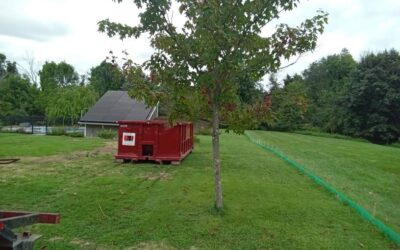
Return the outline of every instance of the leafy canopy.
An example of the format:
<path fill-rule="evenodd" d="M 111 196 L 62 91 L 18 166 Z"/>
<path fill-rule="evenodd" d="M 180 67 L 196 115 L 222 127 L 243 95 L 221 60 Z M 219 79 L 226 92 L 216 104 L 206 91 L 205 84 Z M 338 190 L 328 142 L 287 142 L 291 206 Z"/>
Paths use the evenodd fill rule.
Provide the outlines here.
<path fill-rule="evenodd" d="M 271 111 L 273 118 L 269 128 L 276 130 L 288 131 L 292 131 L 300 128 L 304 122 L 305 116 L 308 106 L 308 100 L 305 87 L 302 83 L 294 80 L 282 88 L 276 88 L 271 91 L 270 96 L 272 105 L 271 106 Z"/>
<path fill-rule="evenodd" d="M 307 94 L 310 99 L 310 108 L 307 116 L 313 126 L 321 127 L 324 130 L 330 132 L 341 133 L 343 128 L 343 97 L 347 91 L 347 87 L 350 83 L 357 68 L 357 63 L 347 49 L 343 49 L 341 53 L 327 56 L 311 64 L 303 73 L 304 78 L 303 82 L 307 89 Z"/>
<path fill-rule="evenodd" d="M 375 143 L 388 144 L 398 141 L 400 137 L 400 53 L 394 50 L 380 52 L 376 54 L 371 53 L 364 56 L 360 62 L 351 84 L 346 92 L 347 94 L 345 100 L 346 105 L 345 122 L 345 133 L 353 136 L 357 136 L 365 138 Z"/>
<path fill-rule="evenodd" d="M 18 74 L 17 65 L 16 67 L 16 62 L 14 62 L 7 60 L 7 58 L 5 54 L 0 53 L 0 80 L 6 77 L 7 75 L 12 74 Z"/>
<path fill-rule="evenodd" d="M 51 120 L 61 119 L 68 122 L 72 125 L 76 123 L 80 118 L 82 113 L 87 111 L 96 101 L 98 97 L 97 93 L 90 87 L 73 85 L 62 88 L 60 88 L 54 91 L 48 101 L 48 105 L 46 109 L 46 113 L 47 117 Z"/>
<path fill-rule="evenodd" d="M 25 116 L 36 112 L 35 98 L 36 100 L 38 93 L 37 88 L 33 85 L 26 79 L 17 74 L 12 74 L 0 80 L 0 116 Z"/>
<path fill-rule="evenodd" d="M 115 64 L 104 61 L 99 65 L 94 67 L 90 70 L 90 79 L 89 77 L 90 84 L 99 95 L 101 96 L 109 90 L 121 90 L 124 84 L 124 76 L 120 68 Z"/>
<path fill-rule="evenodd" d="M 28 79 L 20 75 L 18 71 L 16 62 L 11 61 L 7 60 L 7 58 L 4 54 L 0 53 L 0 116 L 24 116 L 33 113 L 37 112 L 37 106 L 35 102 L 37 98 L 38 94 L 38 90 L 35 85 L 31 84 Z"/>
<path fill-rule="evenodd" d="M 278 25 L 273 35 L 267 36 L 262 35 L 262 28 L 275 19 L 279 18 L 282 12 L 293 10 L 299 2 L 298 0 L 248 1 L 227 0 L 225 1 L 209 0 L 198 1 L 178 0 L 179 13 L 185 20 L 181 27 L 176 26 L 172 20 L 172 2 L 167 0 L 158 1 L 142 0 L 133 0 L 141 12 L 139 25 L 133 27 L 111 21 L 107 19 L 99 22 L 99 30 L 111 36 L 119 35 L 121 39 L 140 36 L 147 33 L 150 37 L 151 44 L 155 51 L 150 60 L 145 63 L 145 67 L 156 76 L 153 81 L 137 85 L 132 93 L 135 97 L 143 98 L 150 104 L 167 98 L 176 105 L 169 115 L 178 117 L 195 106 L 203 115 L 209 116 L 212 109 L 222 109 L 221 118 L 225 117 L 229 120 L 230 115 L 241 110 L 247 112 L 255 109 L 243 108 L 238 105 L 240 99 L 238 95 L 241 83 L 238 79 L 251 72 L 252 78 L 257 80 L 267 73 L 275 71 L 280 67 L 282 58 L 287 59 L 294 55 L 315 49 L 318 34 L 323 32 L 324 26 L 327 22 L 327 14 L 319 10 L 316 16 L 306 20 L 297 27 L 291 27 L 285 24 Z M 133 64 L 129 59 L 125 70 L 128 76 Z M 240 114 L 238 117 L 249 118 Z M 235 128 L 239 130 L 244 128 Z"/>
<path fill-rule="evenodd" d="M 269 119 L 268 106 L 262 102 L 254 105 L 240 105 L 240 78 L 248 74 L 253 85 L 266 73 L 277 70 L 280 66 L 280 60 L 315 48 L 318 33 L 322 33 L 328 16 L 321 11 L 315 17 L 306 20 L 297 27 L 290 27 L 285 24 L 278 25 L 275 32 L 270 36 L 263 36 L 261 31 L 263 27 L 273 20 L 279 18 L 281 12 L 289 11 L 296 7 L 300 0 L 273 0 L 269 1 L 253 0 L 177 0 L 179 14 L 185 20 L 179 28 L 172 20 L 172 1 L 164 0 L 155 1 L 147 0 L 135 0 L 133 1 L 140 10 L 140 23 L 133 27 L 108 20 L 99 21 L 99 30 L 111 36 L 119 35 L 121 39 L 129 37 L 138 37 L 145 34 L 150 36 L 151 44 L 155 51 L 144 67 L 152 72 L 149 82 L 145 79 L 135 82 L 139 78 L 134 75 L 142 71 L 128 59 L 123 68 L 127 76 L 127 81 L 133 85 L 132 96 L 144 99 L 149 104 L 154 104 L 159 101 L 171 103 L 169 114 L 170 119 L 181 118 L 199 119 L 211 117 L 212 123 L 214 178 L 215 176 L 215 207 L 219 210 L 223 208 L 221 177 L 221 165 L 219 149 L 219 124 L 224 123 L 230 129 L 238 133 L 257 124 L 257 121 Z"/>
<path fill-rule="evenodd" d="M 77 84 L 79 81 L 79 77 L 75 70 L 73 66 L 65 62 L 56 63 L 54 62 L 45 62 L 45 63 L 39 73 L 41 89 L 46 92 L 49 91 L 54 90 L 60 87 L 64 87 L 70 85 Z"/>

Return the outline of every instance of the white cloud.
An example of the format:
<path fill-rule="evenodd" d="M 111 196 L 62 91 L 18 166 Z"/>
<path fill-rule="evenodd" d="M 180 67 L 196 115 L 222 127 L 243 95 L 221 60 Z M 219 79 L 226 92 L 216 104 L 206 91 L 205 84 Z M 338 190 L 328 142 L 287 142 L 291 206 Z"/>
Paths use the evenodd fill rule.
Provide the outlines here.
<path fill-rule="evenodd" d="M 312 16 L 316 10 L 321 9 L 329 13 L 329 22 L 324 33 L 320 36 L 316 50 L 311 53 L 308 53 L 303 57 L 294 65 L 280 72 L 278 77 L 283 78 L 286 74 L 301 73 L 310 63 L 330 54 L 339 53 L 343 48 L 347 48 L 357 61 L 365 51 L 380 51 L 393 48 L 400 50 L 400 33 L 396 31 L 400 25 L 400 1 L 394 0 L 369 1 L 359 0 L 338 0 L 334 1 L 318 0 L 302 2 L 298 9 L 283 16 L 280 21 L 294 25 L 299 23 L 303 20 Z"/>
<path fill-rule="evenodd" d="M 17 18 L 23 17 L 31 21 L 32 25 L 36 22 L 45 23 L 49 25 L 53 25 L 59 23 L 63 24 L 70 32 L 66 34 L 61 32 L 53 34 L 49 39 L 36 39 L 34 31 L 31 37 L 27 35 L 21 40 L 22 36 L 15 34 L 0 35 L 1 52 L 13 59 L 22 62 L 27 52 L 31 54 L 40 62 L 49 61 L 60 61 L 64 60 L 73 65 L 81 74 L 85 73 L 92 67 L 98 64 L 107 57 L 109 51 L 113 50 L 117 56 L 123 50 L 127 50 L 136 61 L 141 62 L 147 59 L 152 52 L 152 50 L 147 39 L 143 38 L 137 40 L 129 39 L 125 41 L 121 41 L 116 38 L 110 39 L 104 34 L 97 32 L 97 25 L 98 21 L 108 18 L 112 20 L 129 24 L 135 24 L 138 20 L 137 11 L 132 3 L 127 3 L 117 4 L 109 0 L 87 0 L 83 1 L 75 0 L 15 0 L 6 4 L 0 4 L 0 8 L 10 17 L 13 16 Z M 16 32 L 23 32 L 24 29 L 16 19 L 10 18 L 16 28 Z M 0 21 L 0 32 L 5 24 Z M 45 32 L 37 32 L 41 34 Z"/>
<path fill-rule="evenodd" d="M 121 4 L 117 4 L 110 0 L 14 0 L 0 2 L 0 52 L 5 54 L 12 59 L 19 61 L 29 52 L 39 61 L 51 60 L 58 61 L 64 60 L 73 65 L 81 74 L 86 72 L 92 67 L 98 64 L 107 56 L 109 51 L 113 50 L 117 54 L 126 49 L 135 61 L 142 62 L 149 58 L 153 51 L 146 37 L 121 41 L 117 38 L 109 38 L 104 34 L 97 32 L 97 22 L 105 18 L 133 25 L 138 22 L 138 11 L 132 2 L 127 0 Z M 302 1 L 297 9 L 289 13 L 285 13 L 279 21 L 294 25 L 298 24 L 305 19 L 313 16 L 319 8 L 330 13 L 329 23 L 324 34 L 319 39 L 318 47 L 315 51 L 304 56 L 293 66 L 280 73 L 281 77 L 288 73 L 301 72 L 308 64 L 329 54 L 339 53 L 342 48 L 347 47 L 356 59 L 365 51 L 379 51 L 384 49 L 395 48 L 400 50 L 400 33 L 397 29 L 400 25 L 400 1 L 396 0 L 367 1 L 363 0 L 338 0 L 334 1 L 318 0 Z M 174 21 L 182 23 L 182 17 L 174 11 Z M 273 28 L 276 22 L 266 30 Z"/>

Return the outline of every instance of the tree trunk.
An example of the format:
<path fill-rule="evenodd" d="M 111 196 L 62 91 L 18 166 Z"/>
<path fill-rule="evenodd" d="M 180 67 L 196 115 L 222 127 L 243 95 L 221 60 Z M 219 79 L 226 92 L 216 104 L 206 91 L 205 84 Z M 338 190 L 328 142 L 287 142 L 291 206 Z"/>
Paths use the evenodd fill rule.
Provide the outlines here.
<path fill-rule="evenodd" d="M 221 175 L 220 153 L 219 150 L 219 108 L 218 104 L 214 103 L 213 106 L 212 128 L 213 130 L 212 134 L 213 154 L 213 162 L 215 178 L 215 207 L 219 210 L 223 208 L 223 198 L 222 194 Z"/>

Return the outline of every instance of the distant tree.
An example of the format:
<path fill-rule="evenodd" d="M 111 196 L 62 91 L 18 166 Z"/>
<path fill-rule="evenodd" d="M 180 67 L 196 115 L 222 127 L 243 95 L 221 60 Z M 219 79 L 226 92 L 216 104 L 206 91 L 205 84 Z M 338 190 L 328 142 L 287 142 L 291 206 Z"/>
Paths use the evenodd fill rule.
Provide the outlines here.
<path fill-rule="evenodd" d="M 19 68 L 22 75 L 26 78 L 34 85 L 39 86 L 39 69 L 41 68 L 39 63 L 36 60 L 32 54 L 28 53 L 27 52 L 24 58 L 23 57 L 24 65 L 18 64 Z"/>
<path fill-rule="evenodd" d="M 17 74 L 11 74 L 1 80 L 0 81 L 0 114 L 7 116 L 26 116 L 37 113 L 36 103 L 35 102 L 38 94 L 38 90 L 26 79 Z"/>
<path fill-rule="evenodd" d="M 303 82 L 307 89 L 307 95 L 309 99 L 309 107 L 308 118 L 312 125 L 321 128 L 326 131 L 333 132 L 342 132 L 343 128 L 343 102 L 343 96 L 346 90 L 346 85 L 348 85 L 357 67 L 357 64 L 347 49 L 343 49 L 341 53 L 325 57 L 318 61 L 311 64 L 303 73 Z"/>
<path fill-rule="evenodd" d="M 17 67 L 16 62 L 14 62 L 7 60 L 7 58 L 4 54 L 0 53 L 0 80 L 4 78 L 8 75 L 13 74 L 18 74 L 18 70 Z"/>
<path fill-rule="evenodd" d="M 268 81 L 268 85 L 270 88 L 270 92 L 272 92 L 276 90 L 280 89 L 281 86 L 280 85 L 278 81 L 277 77 L 275 73 L 271 73 L 269 76 Z"/>
<path fill-rule="evenodd" d="M 45 62 L 42 66 L 42 68 L 39 72 L 40 85 L 41 91 L 38 97 L 37 102 L 38 109 L 40 114 L 45 114 L 47 113 L 46 109 L 50 106 L 50 98 L 54 97 L 54 92 L 58 91 L 58 89 L 69 86 L 79 85 L 79 76 L 75 70 L 73 66 L 65 62 L 55 63 L 57 62 Z"/>
<path fill-rule="evenodd" d="M 39 92 L 35 101 L 35 106 L 37 107 L 37 111 L 36 115 L 45 116 L 46 114 L 46 108 L 49 104 L 48 103 L 52 95 L 51 93 L 56 90 L 47 90 L 46 92 L 42 90 L 39 90 Z"/>
<path fill-rule="evenodd" d="M 95 103 L 98 97 L 97 93 L 93 89 L 89 87 L 72 85 L 62 88 L 60 88 L 54 91 L 49 99 L 47 108 L 46 109 L 46 113 L 47 117 L 51 120 L 62 119 L 64 124 L 66 122 L 72 125 L 76 123 L 80 118 L 81 114 L 85 111 Z"/>
<path fill-rule="evenodd" d="M 39 72 L 39 76 L 40 80 L 41 90 L 46 92 L 49 91 L 57 89 L 55 88 L 64 87 L 70 85 L 77 85 L 79 82 L 79 76 L 76 72 L 73 66 L 65 62 L 56 63 L 54 62 L 45 62 L 42 68 Z"/>
<path fill-rule="evenodd" d="M 346 111 L 345 133 L 353 136 L 357 136 L 365 138 L 375 143 L 386 144 L 392 143 L 398 140 L 400 135 L 400 56 L 398 51 L 391 50 L 375 54 L 371 53 L 362 57 L 357 70 L 345 97 Z"/>
<path fill-rule="evenodd" d="M 297 83 L 303 83 L 303 77 L 297 73 L 292 76 L 291 76 L 287 74 L 286 76 L 283 80 L 284 86 L 286 86 L 294 82 Z"/>
<path fill-rule="evenodd" d="M 7 59 L 5 55 L 1 53 L 0 54 L 0 77 L 4 77 L 4 76 L 6 73 L 6 59 Z"/>
<path fill-rule="evenodd" d="M 247 73 L 237 77 L 237 88 L 238 94 L 240 101 L 241 104 L 247 104 L 251 105 L 260 102 L 261 99 L 264 91 L 262 86 L 257 76 L 252 75 L 251 73 Z"/>
<path fill-rule="evenodd" d="M 305 86 L 300 82 L 291 81 L 290 83 L 282 88 L 276 88 L 271 92 L 272 104 L 271 108 L 272 114 L 274 119 L 270 126 L 270 129 L 285 131 L 292 131 L 298 129 L 302 127 L 305 121 L 305 115 L 308 105 L 308 101 Z"/>
<path fill-rule="evenodd" d="M 111 90 L 122 90 L 125 80 L 124 76 L 121 70 L 117 64 L 109 62 L 103 61 L 101 64 L 91 69 L 89 78 L 90 84 L 101 97 L 106 91 Z"/>
<path fill-rule="evenodd" d="M 5 55 L 0 53 L 0 115 L 7 116 L 25 116 L 33 114 L 37 112 L 36 100 L 38 95 L 38 89 L 33 85 L 29 81 L 29 80 L 21 76 L 18 71 L 16 62 L 9 61 Z"/>
<path fill-rule="evenodd" d="M 296 7 L 299 1 L 295 0 L 265 1 L 237 1 L 229 0 L 225 1 L 213 0 L 204 1 L 178 0 L 179 10 L 184 19 L 182 27 L 176 27 L 169 19 L 172 1 L 138 0 L 134 2 L 139 9 L 140 24 L 134 27 L 105 20 L 99 22 L 99 30 L 105 32 L 110 36 L 118 35 L 122 38 L 137 37 L 143 34 L 150 37 L 151 45 L 155 48 L 155 52 L 145 66 L 157 76 L 155 80 L 141 87 L 148 89 L 147 93 L 141 90 L 132 93 L 137 97 L 145 99 L 150 105 L 166 97 L 172 99 L 175 107 L 169 116 L 182 117 L 188 111 L 201 107 L 205 116 L 212 119 L 212 131 L 213 159 L 215 183 L 215 207 L 219 210 L 223 207 L 219 145 L 220 125 L 221 120 L 236 132 L 243 132 L 251 120 L 253 110 L 256 117 L 263 112 L 257 106 L 251 107 L 240 104 L 237 78 L 251 71 L 259 79 L 267 73 L 273 72 L 279 68 L 281 59 L 314 49 L 316 45 L 317 35 L 323 31 L 327 18 L 326 13 L 321 13 L 296 27 L 290 27 L 285 24 L 278 25 L 275 32 L 270 36 L 262 36 L 261 29 L 275 19 L 279 19 L 280 14 L 285 11 L 290 11 Z M 129 60 L 124 69 L 129 75 L 129 65 L 133 64 Z"/>

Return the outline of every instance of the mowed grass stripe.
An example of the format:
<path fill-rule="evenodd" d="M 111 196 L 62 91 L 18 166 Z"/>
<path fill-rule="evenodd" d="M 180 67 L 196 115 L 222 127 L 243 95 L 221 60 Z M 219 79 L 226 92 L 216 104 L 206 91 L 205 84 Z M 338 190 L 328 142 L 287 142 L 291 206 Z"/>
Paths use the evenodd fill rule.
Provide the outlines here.
<path fill-rule="evenodd" d="M 76 138 L 65 136 L 56 136 L 34 135 L 28 135 L 13 133 L 0 133 L 0 157 L 37 156 L 43 156 L 61 154 L 65 154 L 79 150 L 90 150 L 104 145 L 104 141 L 97 138 Z"/>
<path fill-rule="evenodd" d="M 249 132 L 245 132 L 245 134 L 251 142 L 259 146 L 268 152 L 270 152 L 277 156 L 292 166 L 292 167 L 306 176 L 322 187 L 330 193 L 334 195 L 341 201 L 345 204 L 353 208 L 361 217 L 370 222 L 374 225 L 383 233 L 391 239 L 395 243 L 400 246 L 400 234 L 399 234 L 391 228 L 384 224 L 383 222 L 376 218 L 371 214 L 364 208 L 348 197 L 344 194 L 340 192 L 334 187 L 313 173 L 304 166 L 303 166 L 289 158 L 278 150 L 265 145 L 258 139 L 253 137 Z"/>
<path fill-rule="evenodd" d="M 251 134 L 260 139 L 268 146 L 277 149 L 285 155 L 306 167 L 315 174 L 323 179 L 358 203 L 365 208 L 372 214 L 394 229 L 396 231 L 400 233 L 400 149 L 393 147 L 376 145 L 369 143 L 347 140 L 303 135 L 279 132 L 261 131 L 251 131 Z"/>
<path fill-rule="evenodd" d="M 1 208 L 59 212 L 62 214 L 62 224 L 35 226 L 34 232 L 44 235 L 40 243 L 46 245 L 51 249 L 121 249 L 131 247 L 164 249 L 169 247 L 180 249 L 253 249 L 390 249 L 395 247 L 391 241 L 384 237 L 371 225 L 364 221 L 349 208 L 339 203 L 321 188 L 288 166 L 282 160 L 252 144 L 242 135 L 222 134 L 221 139 L 221 153 L 225 209 L 222 215 L 215 213 L 213 206 L 213 173 L 211 157 L 211 137 L 202 136 L 193 153 L 179 167 L 148 164 L 114 164 L 112 155 L 95 155 L 60 164 L 56 162 L 34 165 L 35 171 L 21 171 L 29 164 L 22 161 L 15 166 L 22 170 L 10 175 L 10 168 L 4 169 L 6 175 L 0 175 L 0 191 Z"/>

